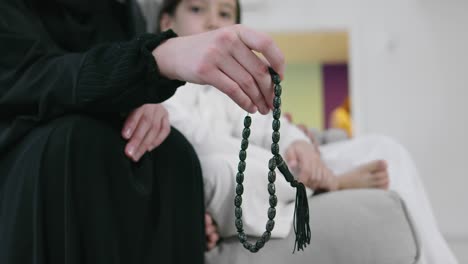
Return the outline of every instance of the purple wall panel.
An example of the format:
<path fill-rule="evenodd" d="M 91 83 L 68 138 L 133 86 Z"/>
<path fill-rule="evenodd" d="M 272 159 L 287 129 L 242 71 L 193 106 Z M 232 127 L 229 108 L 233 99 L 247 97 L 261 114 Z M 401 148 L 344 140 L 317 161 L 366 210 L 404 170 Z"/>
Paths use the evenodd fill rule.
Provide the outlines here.
<path fill-rule="evenodd" d="M 349 92 L 348 88 L 349 84 L 348 79 L 348 64 L 322 64 L 323 82 L 323 93 L 325 121 L 325 127 L 329 129 L 329 121 L 331 112 L 337 107 L 342 104 L 343 100 L 348 96 Z"/>

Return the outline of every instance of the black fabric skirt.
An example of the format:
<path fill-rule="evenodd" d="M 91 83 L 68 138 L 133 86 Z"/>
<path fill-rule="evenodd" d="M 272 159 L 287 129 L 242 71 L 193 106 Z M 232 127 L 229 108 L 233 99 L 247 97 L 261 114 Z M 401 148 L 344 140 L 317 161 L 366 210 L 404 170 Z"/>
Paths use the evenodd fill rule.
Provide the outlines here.
<path fill-rule="evenodd" d="M 84 116 L 77 115 L 59 118 L 33 130 L 18 144 L 0 158 L 0 264 L 46 263 L 57 264 L 92 263 L 106 264 L 133 263 L 203 263 L 203 254 L 205 247 L 203 191 L 203 184 L 199 162 L 193 148 L 179 132 L 174 129 L 162 145 L 146 155 L 136 164 L 124 155 L 125 140 L 120 137 L 120 125 Z"/>

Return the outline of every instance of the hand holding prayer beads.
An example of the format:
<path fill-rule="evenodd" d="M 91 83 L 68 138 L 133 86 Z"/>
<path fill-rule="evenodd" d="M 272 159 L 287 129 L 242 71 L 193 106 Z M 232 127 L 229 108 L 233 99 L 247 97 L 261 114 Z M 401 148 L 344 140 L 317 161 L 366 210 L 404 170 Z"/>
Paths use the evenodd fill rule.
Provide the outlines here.
<path fill-rule="evenodd" d="M 247 150 L 249 143 L 248 139 L 250 135 L 252 121 L 250 116 L 246 116 L 244 120 L 244 128 L 242 135 L 241 149 L 239 155 L 238 173 L 236 177 L 237 186 L 236 187 L 236 195 L 234 201 L 236 218 L 235 223 L 238 233 L 238 238 L 245 248 L 253 253 L 258 252 L 269 240 L 275 224 L 274 220 L 276 213 L 277 198 L 275 194 L 276 190 L 274 183 L 276 179 L 276 174 L 275 169 L 278 168 L 285 178 L 293 187 L 297 188 L 294 221 L 294 230 L 296 234 L 296 238 L 294 250 L 303 250 L 310 242 L 309 211 L 305 188 L 303 184 L 294 179 L 282 157 L 279 153 L 280 132 L 281 100 L 282 88 L 280 84 L 281 81 L 279 75 L 270 68 L 270 72 L 274 86 L 274 90 L 275 96 L 273 100 L 273 107 L 274 105 L 272 128 L 273 129 L 271 151 L 273 155 L 268 164 L 269 171 L 268 176 L 268 182 L 269 202 L 270 206 L 267 212 L 268 220 L 266 224 L 266 230 L 260 238 L 253 244 L 247 241 L 247 236 L 244 232 L 242 218 L 242 195 L 244 191 L 243 183 L 246 166 Z"/>
<path fill-rule="evenodd" d="M 242 25 L 233 25 L 199 34 L 170 39 L 156 48 L 153 52 L 157 62 L 161 75 L 170 79 L 183 80 L 193 83 L 211 85 L 227 95 L 242 108 L 251 113 L 255 113 L 257 110 L 263 114 L 267 114 L 272 106 L 271 80 L 267 70 L 268 63 L 282 75 L 284 71 L 284 57 L 278 47 L 269 36 L 264 33 L 256 31 Z M 266 62 L 259 58 L 253 51 L 261 53 L 265 57 Z"/>

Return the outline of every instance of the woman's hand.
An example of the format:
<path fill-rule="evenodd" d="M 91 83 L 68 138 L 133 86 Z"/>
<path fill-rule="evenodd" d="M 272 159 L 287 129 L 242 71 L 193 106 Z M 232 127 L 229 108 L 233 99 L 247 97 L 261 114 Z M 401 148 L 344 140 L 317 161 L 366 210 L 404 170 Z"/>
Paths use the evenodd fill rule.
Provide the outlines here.
<path fill-rule="evenodd" d="M 327 190 L 338 190 L 338 182 L 335 176 L 322 160 L 315 146 L 305 141 L 296 141 L 287 148 L 285 159 L 288 165 L 294 173 L 298 173 L 298 180 L 308 187 L 314 190 L 320 189 Z"/>
<path fill-rule="evenodd" d="M 125 148 L 125 154 L 134 161 L 136 162 L 147 152 L 151 151 L 162 143 L 166 139 L 170 132 L 170 124 L 167 110 L 160 104 L 146 104 L 132 111 L 124 123 L 122 131 L 122 136 L 129 141 L 128 142 Z"/>
<path fill-rule="evenodd" d="M 170 39 L 156 48 L 153 52 L 162 75 L 170 79 L 177 79 L 199 84 L 207 84 L 215 87 L 226 94 L 245 110 L 254 114 L 257 110 L 266 115 L 272 107 L 272 103 L 274 95 L 272 80 L 268 70 L 269 64 L 282 78 L 284 73 L 284 56 L 271 38 L 265 34 L 252 30 L 241 25 L 236 25 L 200 34 Z M 265 57 L 266 61 L 256 56 L 253 50 L 259 52 Z"/>

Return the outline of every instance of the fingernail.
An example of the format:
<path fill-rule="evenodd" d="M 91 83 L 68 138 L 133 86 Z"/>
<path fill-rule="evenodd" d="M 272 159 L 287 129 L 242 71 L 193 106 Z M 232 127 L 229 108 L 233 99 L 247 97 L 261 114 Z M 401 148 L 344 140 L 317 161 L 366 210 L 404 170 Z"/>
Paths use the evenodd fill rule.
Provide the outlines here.
<path fill-rule="evenodd" d="M 133 157 L 135 150 L 136 149 L 132 146 L 130 146 L 128 150 L 128 154 Z"/>
<path fill-rule="evenodd" d="M 127 128 L 125 131 L 124 135 L 127 139 L 130 138 L 132 130 L 130 129 L 132 128 Z"/>

